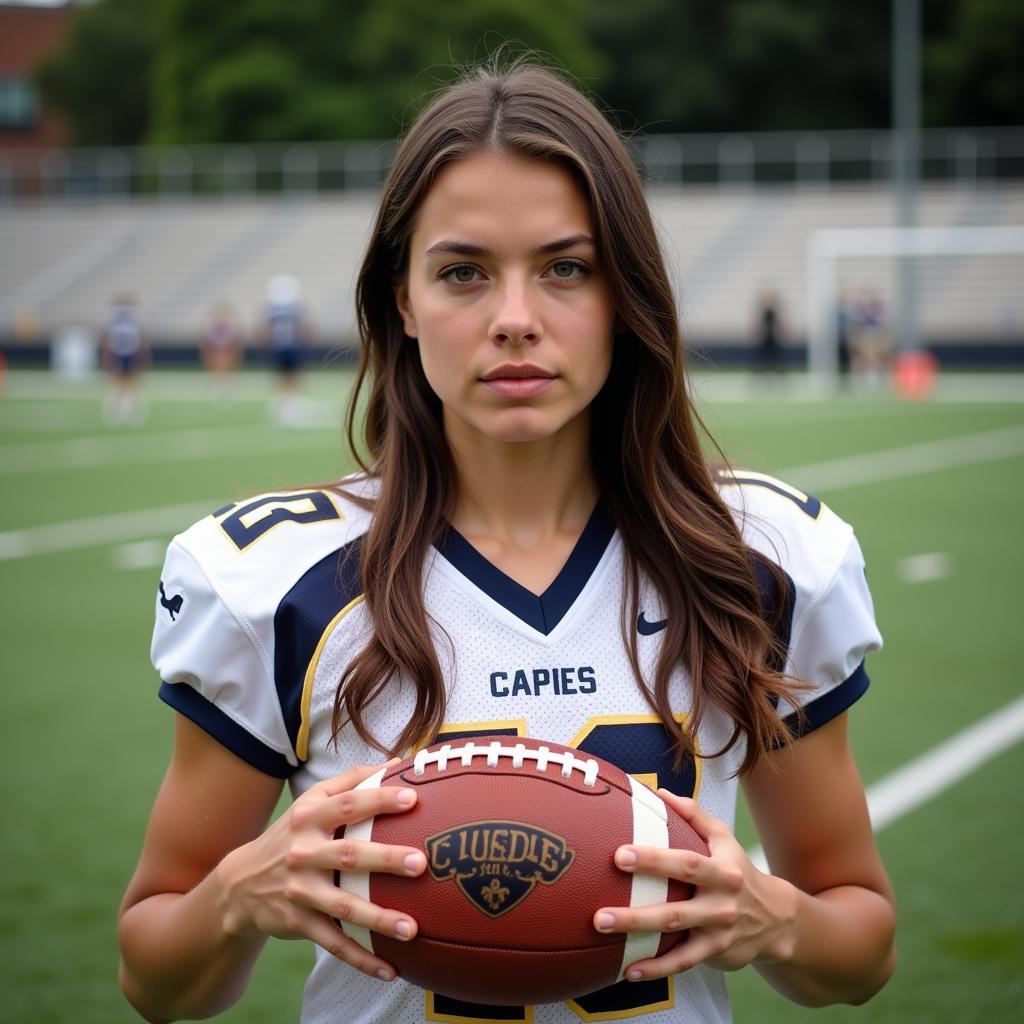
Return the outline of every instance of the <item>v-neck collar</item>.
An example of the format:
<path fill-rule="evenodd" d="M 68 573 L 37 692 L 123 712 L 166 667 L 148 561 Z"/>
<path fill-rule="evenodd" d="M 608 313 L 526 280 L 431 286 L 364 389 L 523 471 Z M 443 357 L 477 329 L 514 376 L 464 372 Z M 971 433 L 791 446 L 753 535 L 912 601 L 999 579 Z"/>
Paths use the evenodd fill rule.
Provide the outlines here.
<path fill-rule="evenodd" d="M 449 524 L 436 544 L 438 551 L 469 581 L 528 625 L 546 636 L 554 629 L 572 606 L 594 572 L 614 534 L 614 524 L 599 502 L 566 562 L 555 579 L 541 595 L 536 595 L 508 576 L 489 561 L 453 526 Z"/>

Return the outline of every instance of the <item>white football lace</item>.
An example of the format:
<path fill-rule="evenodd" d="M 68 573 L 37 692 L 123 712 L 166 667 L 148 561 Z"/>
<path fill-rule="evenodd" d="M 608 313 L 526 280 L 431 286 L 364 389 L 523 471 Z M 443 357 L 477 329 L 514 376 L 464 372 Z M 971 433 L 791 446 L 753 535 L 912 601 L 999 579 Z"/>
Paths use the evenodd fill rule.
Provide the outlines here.
<path fill-rule="evenodd" d="M 465 767 L 470 767 L 474 758 L 485 757 L 487 767 L 499 767 L 501 758 L 510 758 L 512 767 L 521 768 L 526 760 L 535 761 L 535 771 L 546 772 L 549 765 L 560 766 L 562 778 L 569 779 L 574 771 L 583 772 L 583 785 L 591 788 L 595 787 L 599 771 L 598 763 L 592 759 L 582 760 L 575 758 L 571 752 L 562 753 L 551 751 L 546 745 L 534 750 L 521 743 L 511 746 L 503 746 L 498 740 L 486 745 L 478 745 L 470 741 L 460 748 L 447 743 L 435 751 L 419 750 L 414 757 L 413 768 L 415 776 L 423 776 L 428 765 L 435 765 L 438 772 L 446 771 L 450 760 L 457 760 Z"/>

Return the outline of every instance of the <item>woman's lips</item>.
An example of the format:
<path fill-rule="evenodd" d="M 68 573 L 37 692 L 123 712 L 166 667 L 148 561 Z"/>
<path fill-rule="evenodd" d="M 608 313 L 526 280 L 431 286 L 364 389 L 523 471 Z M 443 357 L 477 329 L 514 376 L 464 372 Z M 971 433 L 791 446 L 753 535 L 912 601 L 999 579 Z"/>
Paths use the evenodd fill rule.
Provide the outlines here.
<path fill-rule="evenodd" d="M 527 399 L 539 395 L 548 389 L 553 383 L 556 378 L 549 376 L 497 376 L 482 380 L 483 384 L 494 393 L 500 397 L 512 399 Z"/>

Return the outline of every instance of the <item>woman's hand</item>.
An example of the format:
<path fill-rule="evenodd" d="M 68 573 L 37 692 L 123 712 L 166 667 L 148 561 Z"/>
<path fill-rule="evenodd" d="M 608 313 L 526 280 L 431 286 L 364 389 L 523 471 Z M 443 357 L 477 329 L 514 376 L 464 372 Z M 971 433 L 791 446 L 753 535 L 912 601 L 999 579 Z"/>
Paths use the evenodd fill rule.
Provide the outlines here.
<path fill-rule="evenodd" d="M 410 877 L 420 875 L 427 865 L 424 853 L 414 848 L 335 838 L 336 829 L 381 814 L 403 813 L 414 806 L 418 795 L 411 789 L 387 786 L 366 790 L 355 790 L 359 783 L 379 770 L 380 766 L 361 766 L 311 787 L 257 838 L 229 853 L 217 868 L 224 886 L 224 918 L 226 931 L 236 935 L 257 932 L 285 939 L 310 939 L 336 957 L 367 974 L 390 982 L 396 976 L 393 968 L 344 934 L 334 921 L 350 922 L 403 941 L 416 935 L 417 923 L 407 915 L 374 905 L 335 885 L 334 871 L 381 872 Z"/>
<path fill-rule="evenodd" d="M 690 900 L 636 908 L 604 908 L 595 914 L 594 925 L 600 932 L 669 932 L 690 930 L 686 939 L 661 957 L 639 961 L 628 968 L 627 976 L 631 981 L 667 976 L 704 963 L 722 970 L 736 970 L 754 962 L 779 962 L 791 957 L 795 944 L 796 889 L 785 880 L 759 872 L 727 826 L 700 808 L 695 800 L 678 797 L 662 789 L 658 794 L 707 841 L 710 857 L 687 851 L 636 846 L 621 846 L 614 855 L 617 866 L 624 871 L 673 878 L 689 883 L 696 888 Z"/>

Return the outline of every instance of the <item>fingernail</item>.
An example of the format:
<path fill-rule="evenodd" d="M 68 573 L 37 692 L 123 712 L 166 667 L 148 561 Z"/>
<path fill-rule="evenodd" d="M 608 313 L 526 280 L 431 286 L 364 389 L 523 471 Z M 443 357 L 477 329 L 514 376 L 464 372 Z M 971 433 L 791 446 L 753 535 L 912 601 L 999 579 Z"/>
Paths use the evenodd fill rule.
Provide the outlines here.
<path fill-rule="evenodd" d="M 380 980 L 389 982 L 393 980 L 393 977 L 390 972 L 383 968 L 377 969 L 376 975 Z"/>
<path fill-rule="evenodd" d="M 622 868 L 626 868 L 635 866 L 638 858 L 635 852 L 629 849 L 623 849 L 618 852 L 617 859 L 618 865 Z"/>
<path fill-rule="evenodd" d="M 596 922 L 598 929 L 609 929 L 613 927 L 615 923 L 615 919 L 614 915 L 608 912 L 601 912 L 597 915 Z"/>
<path fill-rule="evenodd" d="M 627 972 L 627 976 L 629 980 L 634 981 L 640 981 L 643 977 L 643 973 L 638 969 L 632 969 Z"/>
<path fill-rule="evenodd" d="M 401 920 L 395 924 L 395 932 L 400 938 L 407 939 L 411 937 L 413 931 L 412 926 L 408 921 Z"/>
<path fill-rule="evenodd" d="M 405 870 L 411 873 L 415 873 L 419 871 L 422 866 L 422 855 L 418 853 L 411 853 L 404 856 L 403 863 Z"/>
<path fill-rule="evenodd" d="M 399 791 L 396 797 L 396 801 L 400 806 L 405 807 L 411 806 L 415 802 L 416 796 L 413 790 L 404 789 Z"/>

